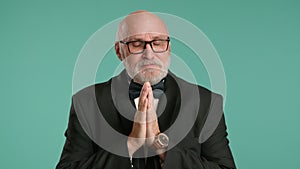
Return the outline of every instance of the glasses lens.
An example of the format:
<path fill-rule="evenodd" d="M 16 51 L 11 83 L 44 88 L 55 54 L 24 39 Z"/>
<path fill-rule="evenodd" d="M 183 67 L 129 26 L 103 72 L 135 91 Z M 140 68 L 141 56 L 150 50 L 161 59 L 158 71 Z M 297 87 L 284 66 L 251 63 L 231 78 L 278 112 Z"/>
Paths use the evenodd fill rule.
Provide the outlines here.
<path fill-rule="evenodd" d="M 156 41 L 152 41 L 152 48 L 154 52 L 165 52 L 167 50 L 168 42 L 169 41 L 163 40 L 154 40 Z"/>
<path fill-rule="evenodd" d="M 145 42 L 141 41 L 135 41 L 128 43 L 129 49 L 131 53 L 139 53 L 143 52 L 144 48 L 144 46 Z"/>

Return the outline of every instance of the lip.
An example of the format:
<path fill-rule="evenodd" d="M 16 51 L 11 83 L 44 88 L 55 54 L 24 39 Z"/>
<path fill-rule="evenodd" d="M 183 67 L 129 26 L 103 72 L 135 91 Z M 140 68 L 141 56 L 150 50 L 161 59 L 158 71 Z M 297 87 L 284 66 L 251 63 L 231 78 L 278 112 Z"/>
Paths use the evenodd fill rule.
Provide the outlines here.
<path fill-rule="evenodd" d="M 143 69 L 148 69 L 152 68 L 155 69 L 159 68 L 159 66 L 155 64 L 150 64 L 142 66 Z"/>

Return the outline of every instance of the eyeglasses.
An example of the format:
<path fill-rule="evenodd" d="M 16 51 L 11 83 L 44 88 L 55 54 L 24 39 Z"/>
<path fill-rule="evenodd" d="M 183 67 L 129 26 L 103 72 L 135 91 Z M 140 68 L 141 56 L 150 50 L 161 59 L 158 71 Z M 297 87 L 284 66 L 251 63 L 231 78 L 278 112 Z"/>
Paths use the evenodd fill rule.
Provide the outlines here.
<path fill-rule="evenodd" d="M 167 51 L 169 44 L 169 40 L 170 42 L 169 36 L 167 39 L 163 40 L 164 39 L 160 39 L 149 41 L 140 41 L 140 40 L 124 42 L 125 41 L 119 41 L 120 43 L 125 44 L 127 45 L 129 53 L 134 54 L 138 54 L 143 53 L 145 49 L 147 44 L 150 44 L 151 47 L 153 52 L 156 53 L 162 53 Z"/>

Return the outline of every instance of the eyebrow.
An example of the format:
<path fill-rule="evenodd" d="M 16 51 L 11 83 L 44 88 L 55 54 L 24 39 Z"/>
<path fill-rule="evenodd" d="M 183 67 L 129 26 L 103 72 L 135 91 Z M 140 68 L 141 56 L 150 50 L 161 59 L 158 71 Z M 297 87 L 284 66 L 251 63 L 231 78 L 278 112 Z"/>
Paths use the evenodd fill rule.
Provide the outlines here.
<path fill-rule="evenodd" d="M 130 38 L 126 41 L 143 41 L 143 39 L 141 38 Z"/>
<path fill-rule="evenodd" d="M 163 40 L 167 38 L 168 38 L 168 36 L 164 37 L 166 36 L 155 36 L 151 38 L 153 39 L 151 40 Z M 128 41 L 145 41 L 141 38 L 129 38 Z"/>

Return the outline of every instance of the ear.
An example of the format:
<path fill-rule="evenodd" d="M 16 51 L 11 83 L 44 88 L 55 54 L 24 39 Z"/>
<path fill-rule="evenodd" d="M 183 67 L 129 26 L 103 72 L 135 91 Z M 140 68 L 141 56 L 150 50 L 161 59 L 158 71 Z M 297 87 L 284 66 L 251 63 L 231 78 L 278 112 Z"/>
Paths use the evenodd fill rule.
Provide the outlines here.
<path fill-rule="evenodd" d="M 124 58 L 122 55 L 120 49 L 121 51 L 119 44 L 119 42 L 115 42 L 115 50 L 117 57 L 118 55 L 119 60 L 121 60 L 121 62 Z"/>

